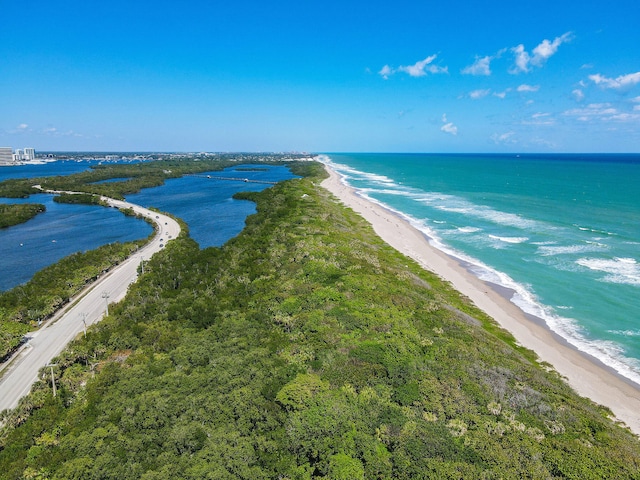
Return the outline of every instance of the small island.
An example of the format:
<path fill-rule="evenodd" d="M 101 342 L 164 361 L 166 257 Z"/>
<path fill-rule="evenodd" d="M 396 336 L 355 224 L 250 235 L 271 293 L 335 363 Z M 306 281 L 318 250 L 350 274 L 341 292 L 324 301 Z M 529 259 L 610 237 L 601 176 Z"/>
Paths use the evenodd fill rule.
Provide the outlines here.
<path fill-rule="evenodd" d="M 6 228 L 26 222 L 46 210 L 44 205 L 36 203 L 28 203 L 24 204 L 0 204 L 0 228 Z"/>

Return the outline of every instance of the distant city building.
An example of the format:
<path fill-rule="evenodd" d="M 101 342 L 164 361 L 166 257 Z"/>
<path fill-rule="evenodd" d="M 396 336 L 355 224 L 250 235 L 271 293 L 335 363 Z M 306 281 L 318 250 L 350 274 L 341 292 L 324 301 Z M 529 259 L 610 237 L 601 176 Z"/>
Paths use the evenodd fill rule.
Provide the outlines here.
<path fill-rule="evenodd" d="M 34 148 L 16 149 L 14 153 L 10 147 L 0 147 L 0 165 L 14 165 L 23 162 L 31 162 L 35 161 L 36 157 Z"/>
<path fill-rule="evenodd" d="M 24 155 L 24 160 L 28 161 L 32 161 L 35 160 L 35 149 L 33 148 L 25 148 L 24 150 L 23 157 Z"/>
<path fill-rule="evenodd" d="M 11 147 L 0 147 L 0 165 L 12 165 L 14 164 L 14 160 L 13 151 Z"/>

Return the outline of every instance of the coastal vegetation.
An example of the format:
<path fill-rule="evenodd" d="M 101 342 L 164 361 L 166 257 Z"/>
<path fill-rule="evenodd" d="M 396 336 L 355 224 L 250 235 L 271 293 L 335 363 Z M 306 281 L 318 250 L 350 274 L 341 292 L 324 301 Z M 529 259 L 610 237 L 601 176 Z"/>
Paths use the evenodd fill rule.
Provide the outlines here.
<path fill-rule="evenodd" d="M 289 166 L 300 177 L 260 192 L 237 195 L 257 202 L 257 213 L 247 218 L 245 231 L 219 248 L 201 249 L 184 233 L 146 263 L 144 274 L 104 321 L 70 344 L 53 366 L 58 395 L 53 397 L 48 375 L 37 383 L 16 409 L 1 414 L 0 469 L 4 478 L 83 479 L 92 478 L 135 479 L 357 479 L 640 478 L 640 440 L 611 419 L 611 412 L 578 395 L 556 374 L 442 280 L 383 243 L 361 217 L 342 206 L 318 185 L 325 172 L 320 164 L 307 162 Z"/>
<path fill-rule="evenodd" d="M 42 193 L 42 190 L 81 192 L 123 200 L 126 194 L 136 193 L 143 189 L 162 185 L 166 179 L 180 177 L 184 175 L 223 170 L 228 167 L 254 163 L 265 163 L 265 158 L 270 165 L 294 161 L 308 156 L 293 154 L 272 154 L 267 156 L 254 154 L 221 154 L 214 157 L 202 158 L 184 157 L 151 162 L 99 165 L 93 166 L 91 170 L 71 175 L 22 179 L 10 179 L 0 182 L 0 196 L 12 198 L 25 198 L 33 194 Z M 111 179 L 120 179 L 122 181 L 104 182 Z"/>
<path fill-rule="evenodd" d="M 143 240 L 125 244 L 113 243 L 89 252 L 78 252 L 39 272 L 28 282 L 9 291 L 0 293 L 0 363 L 4 360 L 23 343 L 24 335 L 51 317 L 85 287 L 111 268 L 121 262 L 147 241 Z M 173 178 L 188 174 L 220 170 L 238 164 L 239 157 L 245 163 L 264 162 L 264 156 L 249 154 L 241 155 L 218 155 L 214 160 L 188 157 L 145 163 L 97 165 L 89 171 L 67 176 L 15 179 L 10 179 L 0 182 L 0 196 L 12 198 L 24 198 L 48 190 L 62 192 L 86 192 L 82 193 L 59 193 L 52 199 L 58 203 L 98 205 L 107 206 L 100 196 L 124 199 L 124 195 L 138 192 L 143 188 L 162 185 L 166 178 Z M 22 223 L 46 208 L 40 204 L 0 204 L 0 227 Z M 268 155 L 269 164 L 280 164 L 300 155 Z M 121 209 L 123 215 L 138 216 L 130 209 Z M 93 184 L 108 180 L 120 180 L 103 184 Z"/>
<path fill-rule="evenodd" d="M 0 228 L 5 228 L 23 223 L 35 217 L 37 214 L 45 211 L 45 206 L 37 203 L 28 203 L 24 204 L 0 204 Z"/>
<path fill-rule="evenodd" d="M 24 335 L 51 317 L 89 284 L 123 261 L 144 244 L 146 240 L 123 243 L 112 243 L 87 252 L 78 252 L 64 258 L 60 261 L 36 273 L 31 280 L 8 291 L 0 293 L 0 361 L 2 361 L 21 344 Z"/>

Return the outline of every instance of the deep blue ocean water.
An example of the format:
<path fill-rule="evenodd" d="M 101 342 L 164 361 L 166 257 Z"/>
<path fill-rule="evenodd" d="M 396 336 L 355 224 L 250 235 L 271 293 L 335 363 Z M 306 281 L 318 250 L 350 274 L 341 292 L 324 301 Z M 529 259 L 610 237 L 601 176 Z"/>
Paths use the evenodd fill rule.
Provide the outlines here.
<path fill-rule="evenodd" d="M 408 154 L 330 154 L 323 157 L 359 193 L 402 215 L 427 235 L 434 246 L 464 261 L 476 276 L 516 291 L 511 301 L 525 311 L 543 319 L 550 328 L 578 348 L 596 357 L 626 377 L 640 384 L 640 155 L 430 155 Z"/>
<path fill-rule="evenodd" d="M 75 252 L 89 250 L 114 241 L 124 242 L 145 238 L 153 231 L 145 221 L 125 216 L 116 210 L 97 206 L 59 204 L 54 202 L 50 194 L 36 194 L 27 199 L 0 198 L 0 203 L 43 203 L 47 210 L 25 223 L 12 227 L 0 230 L 0 291 L 5 291 L 27 281 L 38 271 Z M 222 245 L 243 230 L 246 216 L 255 213 L 255 203 L 231 199 L 234 193 L 242 191 L 259 191 L 270 186 L 266 184 L 210 179 L 203 174 L 168 180 L 163 186 L 143 190 L 137 194 L 128 196 L 127 200 L 148 207 L 155 207 L 183 219 L 188 224 L 191 237 L 203 248 Z M 10 178 L 27 178 L 56 175 L 68 175 L 86 170 L 98 161 L 61 161 L 37 165 L 28 165 L 0 168 L 0 181 Z M 220 172 L 211 172 L 212 176 L 240 177 L 255 180 L 278 181 L 294 177 L 286 166 L 239 165 Z"/>

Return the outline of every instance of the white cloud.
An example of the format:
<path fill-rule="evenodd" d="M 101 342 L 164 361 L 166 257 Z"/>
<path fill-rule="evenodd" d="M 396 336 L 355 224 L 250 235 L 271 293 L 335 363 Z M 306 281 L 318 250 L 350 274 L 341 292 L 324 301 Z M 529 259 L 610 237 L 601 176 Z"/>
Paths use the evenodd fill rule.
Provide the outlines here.
<path fill-rule="evenodd" d="M 380 71 L 378 72 L 385 80 L 389 78 L 388 77 L 394 73 L 390 66 L 388 65 L 384 65 Z"/>
<path fill-rule="evenodd" d="M 529 67 L 530 57 L 528 53 L 524 50 L 524 45 L 521 44 L 516 47 L 511 48 L 515 58 L 515 66 L 508 72 L 514 74 L 522 72 L 529 72 Z"/>
<path fill-rule="evenodd" d="M 454 135 L 457 135 L 458 130 L 456 126 L 451 122 L 449 122 L 441 127 L 441 131 Z"/>
<path fill-rule="evenodd" d="M 490 64 L 494 57 L 488 56 L 483 57 L 476 57 L 475 62 L 471 65 L 466 67 L 462 70 L 462 74 L 468 74 L 476 76 L 480 76 L 482 75 L 487 76 L 491 75 Z"/>
<path fill-rule="evenodd" d="M 523 85 L 518 86 L 517 89 L 518 92 L 536 92 L 541 88 L 538 85 L 534 86 L 526 84 L 521 84 Z"/>
<path fill-rule="evenodd" d="M 441 131 L 451 134 L 455 136 L 458 132 L 458 128 L 452 123 L 454 122 L 448 122 L 447 119 L 446 114 L 443 114 L 442 118 L 442 122 L 445 124 L 441 127 Z"/>
<path fill-rule="evenodd" d="M 596 85 L 600 85 L 604 88 L 620 90 L 626 90 L 638 83 L 640 83 L 640 72 L 628 74 L 619 76 L 614 79 L 606 77 L 600 74 L 589 75 L 589 79 L 593 81 Z"/>
<path fill-rule="evenodd" d="M 469 97 L 474 100 L 477 100 L 485 97 L 491 93 L 491 89 L 479 89 L 473 91 L 469 93 Z"/>
<path fill-rule="evenodd" d="M 571 41 L 572 37 L 572 33 L 568 32 L 550 41 L 547 39 L 543 40 L 539 45 L 534 48 L 531 55 L 526 51 L 523 44 L 521 44 L 511 49 L 514 55 L 514 67 L 508 71 L 513 74 L 522 73 L 526 73 L 531 70 L 531 66 L 542 67 L 547 60 L 556 53 L 560 45 Z"/>
<path fill-rule="evenodd" d="M 507 93 L 511 91 L 511 88 L 509 88 L 502 92 L 494 92 L 493 95 L 499 98 L 503 99 L 506 97 Z"/>
<path fill-rule="evenodd" d="M 531 64 L 538 66 L 543 65 L 547 59 L 554 55 L 561 44 L 568 42 L 573 38 L 571 32 L 567 32 L 561 36 L 556 38 L 551 42 L 545 38 L 533 51 L 533 56 L 531 59 Z"/>
<path fill-rule="evenodd" d="M 7 133 L 12 134 L 21 134 L 29 132 L 31 132 L 31 128 L 29 128 L 29 125 L 25 123 L 22 123 L 18 125 L 13 129 L 9 130 L 8 129 Z"/>
<path fill-rule="evenodd" d="M 521 123 L 524 125 L 547 126 L 555 125 L 555 120 L 552 118 L 550 113 L 543 113 L 539 112 L 532 115 L 530 120 L 525 120 Z"/>
<path fill-rule="evenodd" d="M 537 113 L 532 115 L 532 118 L 536 119 L 544 117 L 547 117 L 551 115 L 550 113 Z"/>
<path fill-rule="evenodd" d="M 438 55 L 434 54 L 425 58 L 425 59 L 419 61 L 412 65 L 402 66 L 395 69 L 386 64 L 378 73 L 386 80 L 390 76 L 398 72 L 402 72 L 414 77 L 420 77 L 425 76 L 429 73 L 433 74 L 442 73 L 448 73 L 448 67 L 442 67 L 432 64 Z"/>
<path fill-rule="evenodd" d="M 513 144 L 517 143 L 516 139 L 514 138 L 515 132 L 511 131 L 510 132 L 502 133 L 503 134 L 494 133 L 490 138 L 497 144 Z"/>
<path fill-rule="evenodd" d="M 432 65 L 432 63 L 438 56 L 434 54 L 425 58 L 425 59 L 417 62 L 413 65 L 405 66 L 400 66 L 398 70 L 406 73 L 413 77 L 418 77 L 425 76 L 428 72 L 433 74 L 438 73 L 447 73 L 447 67 L 440 67 L 436 65 Z"/>
<path fill-rule="evenodd" d="M 576 101 L 581 102 L 584 98 L 585 97 L 584 92 L 580 89 L 574 89 L 572 92 L 573 95 L 576 100 Z"/>
<path fill-rule="evenodd" d="M 604 120 L 623 121 L 621 122 L 631 121 L 635 120 L 640 119 L 640 115 L 636 114 L 626 113 L 618 113 L 620 114 L 612 115 L 611 117 L 603 119 Z"/>
<path fill-rule="evenodd" d="M 590 104 L 582 108 L 578 108 L 565 111 L 563 115 L 573 117 L 582 122 L 601 121 L 614 121 L 623 122 L 634 121 L 640 119 L 640 114 L 621 112 L 609 103 L 600 103 L 596 104 Z"/>

